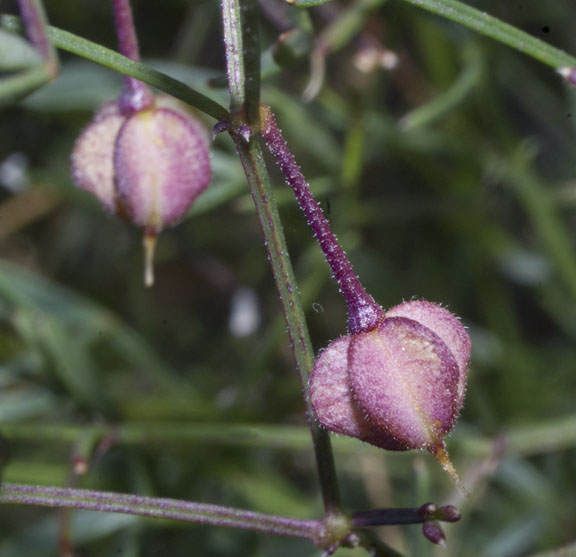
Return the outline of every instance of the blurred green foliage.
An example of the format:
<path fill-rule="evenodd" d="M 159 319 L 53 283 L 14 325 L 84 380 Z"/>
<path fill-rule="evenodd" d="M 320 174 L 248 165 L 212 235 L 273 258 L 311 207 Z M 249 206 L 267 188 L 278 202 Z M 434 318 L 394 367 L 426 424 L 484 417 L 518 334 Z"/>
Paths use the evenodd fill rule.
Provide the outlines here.
<path fill-rule="evenodd" d="M 278 0 L 263 2 L 264 73 L 262 98 L 274 108 L 286 137 L 368 290 L 385 308 L 415 296 L 446 304 L 468 325 L 474 342 L 467 401 L 451 447 L 456 466 L 473 495 L 463 502 L 432 458 L 418 453 L 386 454 L 350 440 L 335 444 L 346 509 L 419 505 L 428 500 L 457 502 L 464 520 L 447 529 L 447 556 L 511 557 L 543 552 L 573 541 L 576 534 L 576 440 L 573 429 L 576 393 L 576 202 L 575 153 L 576 96 L 552 71 L 504 47 L 400 2 L 334 2 L 311 10 L 309 22 Z M 143 287 L 140 234 L 108 216 L 69 180 L 67 163 L 74 140 L 97 106 L 118 94 L 120 77 L 85 60 L 63 55 L 61 77 L 0 115 L 0 428 L 10 443 L 10 457 L 2 472 L 4 480 L 122 491 L 226 504 L 307 518 L 321 513 L 311 448 L 307 442 L 303 402 L 257 220 L 230 140 L 218 136 L 213 148 L 214 180 L 183 224 L 160 235 L 155 287 Z M 237 531 L 76 511 L 70 520 L 71 543 L 86 555 L 171 556 L 319 555 L 308 543 Z M 222 78 L 224 64 L 217 2 L 169 0 L 161 2 L 133 2 L 144 61 L 226 103 L 223 90 L 209 88 L 206 80 Z M 316 350 L 345 331 L 345 308 L 312 237 L 279 175 L 274 174 L 286 232 Z M 66 532 L 66 516 L 47 509 L 0 507 L 0 557 L 58 555 Z M 570 52 L 576 52 L 574 2 L 505 2 L 477 0 L 474 5 Z M 107 46 L 114 46 L 112 18 L 107 2 L 48 2 L 50 23 Z M 295 24 L 328 38 L 326 50 L 280 69 L 269 56 L 279 35 Z M 230 330 L 230 318 L 243 288 L 255 293 L 260 325 L 244 336 Z M 416 527 L 381 529 L 383 539 L 409 556 L 434 555 Z M 261 424 L 270 428 L 261 442 L 240 442 L 234 424 Z M 88 473 L 74 478 L 71 463 L 79 455 L 89 460 Z M 506 441 L 519 428 L 524 432 L 522 451 Z M 361 551 L 341 550 L 338 555 L 361 555 Z M 283 438 L 288 425 L 301 427 Z M 480 452 L 470 440 L 484 440 Z"/>

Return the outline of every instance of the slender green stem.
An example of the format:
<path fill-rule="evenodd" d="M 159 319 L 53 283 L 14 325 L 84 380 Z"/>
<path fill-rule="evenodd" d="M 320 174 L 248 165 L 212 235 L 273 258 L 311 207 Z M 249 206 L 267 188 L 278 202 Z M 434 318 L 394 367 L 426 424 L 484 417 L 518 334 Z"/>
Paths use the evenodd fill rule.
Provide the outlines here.
<path fill-rule="evenodd" d="M 228 86 L 230 94 L 230 111 L 233 116 L 242 111 L 245 100 L 245 78 L 243 48 L 243 42 L 241 8 L 238 0 L 222 0 L 222 15 L 225 52 L 227 64 Z"/>
<path fill-rule="evenodd" d="M 402 0 L 447 19 L 454 21 L 518 50 L 523 53 L 536 59 L 558 70 L 565 67 L 576 67 L 576 58 L 519 29 L 488 14 L 456 0 Z"/>
<path fill-rule="evenodd" d="M 558 70 L 565 67 L 576 67 L 576 58 L 513 26 L 457 0 L 402 0 L 447 19 L 454 21 L 518 50 Z M 330 0 L 287 0 L 292 4 L 303 7 L 313 6 L 325 3 Z"/>
<path fill-rule="evenodd" d="M 303 7 L 309 7 L 318 6 L 326 3 L 332 0 L 287 0 L 288 3 L 296 6 Z"/>
<path fill-rule="evenodd" d="M 222 0 L 223 20 L 233 124 L 231 132 L 247 178 L 265 239 L 265 243 L 278 290 L 306 400 L 307 414 L 314 446 L 321 489 L 326 515 L 341 516 L 339 490 L 330 439 L 327 432 L 321 429 L 315 420 L 308 394 L 308 377 L 314 365 L 314 355 L 294 274 L 288 253 L 282 225 L 259 143 L 238 132 L 239 128 L 246 123 L 235 119 L 243 109 L 257 113 L 249 123 L 257 124 L 260 108 L 253 103 L 259 98 L 259 62 L 253 59 L 260 57 L 259 36 L 254 0 Z M 245 37 L 249 34 L 252 38 L 247 42 Z M 248 13 L 243 20 L 241 13 Z M 252 103 L 252 108 L 245 103 Z"/>
<path fill-rule="evenodd" d="M 258 215 L 263 231 L 269 259 L 273 270 L 295 357 L 306 400 L 307 414 L 313 440 L 321 489 L 327 514 L 340 514 L 340 500 L 337 480 L 329 434 L 320 428 L 315 420 L 308 394 L 308 377 L 314 365 L 314 354 L 310 339 L 297 285 L 288 253 L 282 226 L 259 144 L 255 142 L 246 143 L 239 137 L 236 144 L 252 193 Z"/>
<path fill-rule="evenodd" d="M 222 15 L 225 49 L 227 62 L 228 84 L 230 95 L 230 111 L 233 117 L 242 114 L 249 124 L 253 124 L 257 126 L 259 118 L 260 84 L 260 67 L 259 14 L 259 6 L 257 0 L 222 0 Z"/>
<path fill-rule="evenodd" d="M 63 30 L 50 26 L 47 30 L 49 39 L 55 47 L 72 53 L 136 79 L 171 95 L 191 105 L 218 120 L 228 118 L 228 111 L 222 106 L 208 97 L 181 82 L 151 68 L 146 65 L 129 59 L 114 51 Z M 13 16 L 3 15 L 0 18 L 0 27 L 17 32 L 21 30 L 22 25 L 19 19 Z"/>
<path fill-rule="evenodd" d="M 321 521 L 297 519 L 208 504 L 161 498 L 76 489 L 5 483 L 0 488 L 0 504 L 21 504 L 112 512 L 157 518 L 178 520 L 244 529 L 313 540 L 322 534 L 324 527 Z"/>

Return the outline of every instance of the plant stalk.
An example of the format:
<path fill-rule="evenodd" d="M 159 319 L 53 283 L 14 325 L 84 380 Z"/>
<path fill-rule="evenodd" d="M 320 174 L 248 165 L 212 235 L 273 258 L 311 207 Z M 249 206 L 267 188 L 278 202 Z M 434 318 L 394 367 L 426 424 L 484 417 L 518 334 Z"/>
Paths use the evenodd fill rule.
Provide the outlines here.
<path fill-rule="evenodd" d="M 114 14 L 120 53 L 125 56 L 135 61 L 140 61 L 139 47 L 131 9 L 130 0 L 113 0 Z M 119 100 L 119 106 L 121 111 L 125 114 L 129 114 L 147 109 L 153 106 L 154 100 L 151 90 L 142 82 L 129 76 L 125 76 L 123 90 Z"/>
<path fill-rule="evenodd" d="M 40 54 L 43 60 L 48 79 L 53 79 L 58 74 L 59 68 L 58 58 L 55 50 L 47 35 L 47 20 L 41 0 L 18 0 L 21 15 L 26 31 L 26 33 L 31 43 Z"/>
<path fill-rule="evenodd" d="M 314 355 L 296 281 L 288 253 L 282 226 L 264 162 L 262 153 L 258 143 L 252 141 L 247 146 L 240 137 L 236 144 L 251 190 L 252 195 L 263 232 L 269 260 L 271 264 L 288 330 L 305 398 L 307 415 L 313 441 L 321 490 L 326 514 L 340 514 L 340 499 L 337 479 L 329 434 L 317 425 L 309 398 L 308 389 L 308 377 L 314 366 Z"/>
<path fill-rule="evenodd" d="M 5 483 L 0 487 L 0 504 L 19 504 L 112 512 L 157 518 L 178 520 L 220 526 L 224 526 L 312 540 L 317 538 L 323 527 L 320 521 L 296 519 L 215 505 L 160 498 L 77 489 Z"/>
<path fill-rule="evenodd" d="M 254 0 L 222 0 L 222 12 L 230 93 L 231 133 L 245 172 L 265 239 L 265 243 L 286 321 L 306 402 L 307 415 L 314 446 L 320 485 L 326 516 L 341 516 L 339 489 L 329 435 L 321 429 L 315 420 L 308 394 L 308 377 L 314 365 L 314 355 L 294 274 L 288 253 L 282 225 L 259 143 L 253 140 L 253 130 L 259 128 L 259 121 L 247 120 L 249 113 L 259 119 L 259 91 L 260 57 L 259 32 Z M 246 13 L 246 29 L 243 24 L 242 13 Z M 250 132 L 247 136 L 244 129 L 251 124 Z"/>
<path fill-rule="evenodd" d="M 340 244 L 331 229 L 330 225 L 317 201 L 313 197 L 309 186 L 287 145 L 279 129 L 272 113 L 268 107 L 262 106 L 262 136 L 282 171 L 288 184 L 292 189 L 309 225 L 312 229 L 317 240 L 332 270 L 341 292 L 345 299 L 348 310 L 348 329 L 350 334 L 357 334 L 375 329 L 384 319 L 384 311 L 365 290 Z"/>
<path fill-rule="evenodd" d="M 509 46 L 558 70 L 567 67 L 576 68 L 576 58 L 517 28 L 497 18 L 457 0 L 404 0 L 404 1 L 445 18 L 461 24 L 477 32 Z"/>
<path fill-rule="evenodd" d="M 47 26 L 48 37 L 53 45 L 58 48 L 79 56 L 123 74 L 134 78 L 175 97 L 189 104 L 204 113 L 218 120 L 226 119 L 229 115 L 228 111 L 221 105 L 208 97 L 181 82 L 146 65 L 127 58 L 119 53 L 60 29 L 52 26 Z M 20 32 L 22 28 L 22 23 L 20 19 L 14 16 L 1 14 L 0 19 L 0 27 L 15 32 Z"/>

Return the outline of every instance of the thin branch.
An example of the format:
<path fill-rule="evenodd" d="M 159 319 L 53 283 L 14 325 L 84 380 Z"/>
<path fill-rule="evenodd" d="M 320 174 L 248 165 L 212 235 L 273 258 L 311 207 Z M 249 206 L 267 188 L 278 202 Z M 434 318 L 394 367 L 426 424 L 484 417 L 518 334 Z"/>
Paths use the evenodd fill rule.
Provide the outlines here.
<path fill-rule="evenodd" d="M 292 189 L 309 225 L 312 229 L 338 284 L 340 290 L 346 302 L 348 310 L 348 331 L 353 334 L 370 331 L 378 326 L 384 318 L 384 311 L 365 290 L 340 244 L 333 232 L 321 208 L 312 194 L 309 186 L 285 141 L 270 109 L 263 106 L 262 111 L 262 135 L 270 151 L 275 158 L 288 184 Z"/>
<path fill-rule="evenodd" d="M 47 29 L 49 39 L 55 47 L 70 52 L 123 74 L 135 78 L 175 97 L 185 102 L 218 120 L 227 119 L 228 111 L 221 105 L 208 97 L 179 81 L 153 69 L 146 65 L 129 59 L 114 51 L 63 30 L 50 26 Z M 19 18 L 3 14 L 0 18 L 0 27 L 16 32 L 22 31 L 22 24 Z"/>
<path fill-rule="evenodd" d="M 303 520 L 208 504 L 183 501 L 171 499 L 75 489 L 5 483 L 0 488 L 0 504 L 18 504 L 68 508 L 121 513 L 155 518 L 172 519 L 211 525 L 224 526 L 312 540 L 317 538 L 324 528 L 321 521 Z"/>
<path fill-rule="evenodd" d="M 244 143 L 241 138 L 237 138 L 236 144 L 251 190 L 260 222 L 265 238 L 266 247 L 275 278 L 295 357 L 306 402 L 307 415 L 314 446 L 321 489 L 327 514 L 340 514 L 340 498 L 330 439 L 328 433 L 319 427 L 315 419 L 308 394 L 308 377 L 314 365 L 314 355 L 297 285 L 288 252 L 281 222 L 260 147 L 257 142 Z"/>
<path fill-rule="evenodd" d="M 228 86 L 230 94 L 230 112 L 234 115 L 241 112 L 243 108 L 245 100 L 245 89 L 244 85 L 245 81 L 242 26 L 241 10 L 240 5 L 238 0 L 222 0 L 222 15 L 225 51 L 227 64 Z"/>
<path fill-rule="evenodd" d="M 404 0 L 404 1 L 445 18 L 461 24 L 495 40 L 509 46 L 558 70 L 565 67 L 576 67 L 576 58 L 523 31 L 488 14 L 456 0 Z"/>
<path fill-rule="evenodd" d="M 509 46 L 558 70 L 567 67 L 576 68 L 576 58 L 523 31 L 488 14 L 457 0 L 402 0 L 418 7 L 463 25 L 493 39 Z M 286 0 L 291 4 L 301 7 L 308 7 L 323 4 L 331 0 Z"/>
<path fill-rule="evenodd" d="M 135 61 L 140 61 L 140 55 L 138 42 L 131 9 L 130 0 L 113 0 L 114 12 L 114 17 L 116 26 L 119 48 L 121 54 Z M 142 82 L 129 76 L 125 76 L 123 91 L 119 101 L 119 105 L 123 113 L 128 114 L 150 108 L 154 103 L 153 95 L 149 88 Z"/>
<path fill-rule="evenodd" d="M 26 33 L 31 43 L 43 58 L 47 74 L 49 79 L 53 78 L 58 74 L 59 64 L 57 54 L 47 35 L 47 20 L 41 0 L 19 0 L 19 6 L 22 18 L 26 29 Z"/>
<path fill-rule="evenodd" d="M 259 62 L 252 60 L 260 56 L 259 31 L 255 14 L 254 0 L 222 0 L 223 21 L 231 103 L 232 125 L 231 132 L 247 178 L 265 239 L 265 243 L 286 321 L 306 403 L 307 415 L 314 446 L 320 485 L 326 516 L 342 517 L 338 484 L 329 434 L 320 428 L 314 417 L 308 394 L 308 377 L 314 365 L 314 355 L 296 281 L 288 253 L 282 225 L 259 143 L 252 138 L 253 130 L 247 135 L 243 132 L 248 124 L 258 124 L 254 120 L 242 121 L 247 115 L 243 113 L 247 103 L 253 105 L 255 98 L 248 100 L 247 96 L 259 91 Z M 246 17 L 249 27 L 244 28 L 241 14 L 245 11 L 250 15 Z M 249 42 L 250 48 L 244 49 L 247 34 L 253 35 Z M 254 118 L 259 120 L 259 107 L 253 106 L 257 114 Z M 257 80 L 250 84 L 246 84 L 246 78 Z"/>

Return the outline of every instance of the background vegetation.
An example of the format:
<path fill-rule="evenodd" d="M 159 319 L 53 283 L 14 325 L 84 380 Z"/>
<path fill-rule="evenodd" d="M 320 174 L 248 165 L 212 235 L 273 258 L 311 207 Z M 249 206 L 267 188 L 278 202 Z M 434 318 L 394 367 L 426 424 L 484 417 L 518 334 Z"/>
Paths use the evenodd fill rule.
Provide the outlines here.
<path fill-rule="evenodd" d="M 316 97 L 304 103 L 302 96 L 311 78 L 308 59 L 282 69 L 271 60 L 270 49 L 294 13 L 279 1 L 266 0 L 263 12 L 263 100 L 272 105 L 289 143 L 369 291 L 385 308 L 415 296 L 447 304 L 469 326 L 474 346 L 466 406 L 448 446 L 472 498 L 464 501 L 430 455 L 387 453 L 345 438 L 334 440 L 346 508 L 417 506 L 429 500 L 458 504 L 464 520 L 447 528 L 448 556 L 510 557 L 539 554 L 575 541 L 576 523 L 576 361 L 575 148 L 576 97 L 552 70 L 500 44 L 399 1 L 338 1 L 310 10 L 315 35 L 326 45 L 326 77 Z M 156 286 L 144 288 L 139 232 L 106 215 L 90 197 L 74 188 L 68 175 L 69 157 L 75 137 L 101 103 L 118 95 L 121 77 L 86 60 L 64 54 L 59 79 L 0 115 L 0 426 L 4 481 L 66 485 L 204 501 L 308 518 L 319 516 L 321 508 L 303 402 L 283 319 L 245 179 L 229 138 L 218 136 L 213 147 L 214 181 L 180 226 L 161 235 L 157 253 Z M 85 512 L 64 513 L 38 508 L 4 506 L 0 508 L 0 557 L 65 555 L 69 540 L 80 555 L 173 556 L 319 555 L 308 543 L 225 529 Z M 221 88 L 224 64 L 218 3 L 211 1 L 133 2 L 144 61 L 227 104 L 227 91 Z M 283 221 L 316 350 L 345 331 L 345 308 L 322 257 L 280 175 L 275 174 Z M 576 52 L 576 5 L 568 0 L 549 2 L 476 0 L 473 5 L 570 52 Z M 106 1 L 49 1 L 46 7 L 52 24 L 107 46 L 115 47 L 111 10 Z M 435 551 L 414 526 L 380 530 L 383 540 L 408 555 L 431 556 Z M 395 69 L 361 67 L 370 52 L 393 53 L 399 58 Z M 231 316 L 241 309 L 255 312 L 259 322 L 243 331 L 232 325 Z"/>

